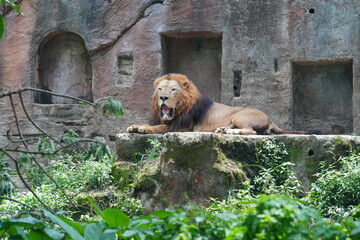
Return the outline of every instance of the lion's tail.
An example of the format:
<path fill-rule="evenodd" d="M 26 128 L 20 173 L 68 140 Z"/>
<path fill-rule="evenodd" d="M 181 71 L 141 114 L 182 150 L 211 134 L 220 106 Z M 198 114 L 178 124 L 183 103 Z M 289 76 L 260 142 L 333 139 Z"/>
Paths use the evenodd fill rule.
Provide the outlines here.
<path fill-rule="evenodd" d="M 279 134 L 306 134 L 306 132 L 304 131 L 286 130 L 284 130 L 278 127 L 275 123 L 271 122 L 270 121 L 270 125 L 269 127 L 270 133 Z"/>

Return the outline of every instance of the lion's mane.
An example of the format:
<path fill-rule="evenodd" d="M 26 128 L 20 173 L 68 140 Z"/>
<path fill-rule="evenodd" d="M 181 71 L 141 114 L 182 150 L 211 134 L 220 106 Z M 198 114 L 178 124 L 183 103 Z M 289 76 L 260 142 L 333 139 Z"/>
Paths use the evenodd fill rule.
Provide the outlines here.
<path fill-rule="evenodd" d="M 209 98 L 203 97 L 193 82 L 189 80 L 186 76 L 179 74 L 168 74 L 156 79 L 154 82 L 154 87 L 155 91 L 152 97 L 150 125 L 155 125 L 164 124 L 168 125 L 170 131 L 176 131 L 181 129 L 185 129 L 191 131 L 193 130 L 194 125 L 202 121 L 206 113 L 209 109 L 213 103 Z M 156 90 L 159 83 L 164 80 L 176 80 L 181 87 L 183 96 L 181 102 L 176 110 L 176 116 L 172 120 L 164 122 L 160 118 L 160 110 L 157 102 L 159 97 Z"/>

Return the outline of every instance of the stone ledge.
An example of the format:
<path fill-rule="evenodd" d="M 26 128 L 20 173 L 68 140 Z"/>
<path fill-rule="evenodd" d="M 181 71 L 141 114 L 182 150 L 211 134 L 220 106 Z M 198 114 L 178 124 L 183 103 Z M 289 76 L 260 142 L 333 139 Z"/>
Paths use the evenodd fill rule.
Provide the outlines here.
<path fill-rule="evenodd" d="M 236 180 L 242 181 L 239 165 L 243 167 L 247 178 L 252 179 L 257 173 L 259 169 L 255 167 L 247 167 L 256 163 L 255 151 L 260 142 L 266 138 L 272 137 L 284 143 L 289 153 L 290 161 L 295 164 L 293 169 L 301 181 L 306 192 L 312 182 L 316 179 L 315 175 L 320 169 L 320 162 L 332 162 L 340 156 L 345 155 L 349 149 L 360 146 L 360 137 L 344 135 L 255 135 L 248 136 L 225 135 L 210 133 L 187 132 L 185 133 L 169 133 L 162 135 L 118 134 L 116 138 L 118 161 L 136 162 L 132 156 L 136 153 L 143 153 L 152 146 L 147 139 L 156 139 L 163 143 L 157 174 L 152 174 L 152 178 L 159 182 L 160 189 L 139 189 L 138 195 L 143 197 L 143 202 L 150 202 L 149 209 L 154 209 L 170 205 L 184 204 L 189 201 L 198 204 L 204 204 L 209 197 L 225 197 L 230 189 L 236 186 Z M 167 198 L 166 203 L 159 200 Z M 155 196 L 161 191 L 161 196 Z M 219 163 L 224 163 L 220 168 Z"/>

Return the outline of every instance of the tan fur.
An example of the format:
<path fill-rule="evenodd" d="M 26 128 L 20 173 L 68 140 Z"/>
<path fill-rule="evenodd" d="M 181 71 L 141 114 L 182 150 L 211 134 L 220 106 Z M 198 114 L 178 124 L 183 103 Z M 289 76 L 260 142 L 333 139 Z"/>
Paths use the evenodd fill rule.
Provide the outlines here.
<path fill-rule="evenodd" d="M 191 111 L 195 105 L 202 97 L 196 86 L 184 75 L 177 74 L 170 74 L 157 78 L 154 82 L 154 93 L 152 97 L 152 103 L 151 110 L 152 118 L 159 122 L 155 125 L 132 125 L 126 130 L 131 133 L 150 133 L 148 134 L 165 133 L 171 131 L 185 131 L 208 132 L 213 132 L 229 134 L 239 134 L 243 135 L 256 134 L 302 134 L 302 131 L 292 131 L 282 130 L 272 122 L 266 114 L 259 110 L 254 108 L 233 107 L 218 103 L 213 103 L 205 113 L 201 121 L 190 126 L 181 126 L 181 123 L 177 129 L 172 129 L 171 126 L 175 125 L 187 116 Z"/>

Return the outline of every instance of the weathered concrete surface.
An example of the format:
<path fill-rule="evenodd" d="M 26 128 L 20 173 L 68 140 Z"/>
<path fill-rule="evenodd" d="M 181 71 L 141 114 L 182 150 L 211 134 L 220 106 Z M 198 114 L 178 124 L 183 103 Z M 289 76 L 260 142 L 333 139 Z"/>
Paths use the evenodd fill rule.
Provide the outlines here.
<path fill-rule="evenodd" d="M 123 132 L 130 124 L 147 122 L 153 80 L 167 71 L 179 71 L 188 75 L 209 96 L 226 104 L 256 107 L 264 111 L 282 128 L 303 128 L 297 130 L 321 130 L 327 134 L 360 132 L 360 41 L 360 2 L 356 0 L 343 1 L 339 0 L 319 1 L 297 0 L 292 1 L 184 0 L 179 1 L 169 0 L 126 0 L 108 1 L 102 0 L 76 1 L 24 0 L 19 2 L 25 16 L 19 16 L 13 11 L 6 12 L 7 29 L 4 38 L 0 42 L 0 92 L 31 86 L 35 88 L 41 77 L 39 63 L 42 56 L 41 51 L 54 36 L 71 32 L 82 38 L 89 55 L 91 66 L 91 93 L 84 94 L 96 101 L 108 95 L 121 99 L 125 109 L 125 116 L 118 120 L 96 117 L 89 121 L 89 127 L 80 129 L 75 125 L 56 123 L 56 133 L 60 135 L 69 128 L 78 128 L 79 133 L 90 135 L 101 135 L 107 138 L 114 136 L 116 132 Z M 304 63 L 316 66 L 330 65 L 336 67 L 345 63 L 353 74 L 340 74 L 336 83 L 345 79 L 348 87 L 338 94 L 336 84 L 326 84 L 327 70 L 320 70 L 303 84 L 313 90 L 303 97 L 296 98 L 296 81 L 305 78 L 294 74 L 294 68 Z M 347 105 L 346 111 L 325 111 L 325 115 L 310 112 L 319 109 L 315 107 L 300 116 L 296 115 L 294 106 L 301 106 L 303 101 L 310 106 L 324 106 L 328 108 Z M 0 129 L 2 135 L 13 121 L 7 101 L 0 100 Z M 71 61 L 64 57 L 66 63 L 55 66 L 54 73 L 71 73 Z M 38 121 L 53 132 L 54 118 L 42 116 Z M 37 111 L 33 94 L 23 95 L 31 111 Z M 87 122 L 89 115 L 79 115 L 78 120 Z M 85 69 L 83 73 L 76 75 L 88 78 L 90 72 Z M 175 51 L 177 46 L 182 46 L 185 51 Z M 70 90 L 68 85 L 58 90 Z M 177 64 L 173 66 L 168 62 L 175 60 Z M 306 70 L 296 72 L 306 75 Z M 329 113 L 340 112 L 341 116 Z M 310 85 L 314 79 L 316 85 Z M 341 102 L 333 106 L 334 101 Z"/>
<path fill-rule="evenodd" d="M 172 205 L 191 203 L 205 204 L 207 199 L 214 197 L 222 198 L 227 196 L 228 191 L 239 185 L 244 179 L 241 174 L 241 167 L 249 180 L 253 179 L 260 169 L 253 165 L 257 165 L 255 151 L 263 139 L 272 137 L 284 143 L 289 154 L 289 161 L 295 164 L 293 168 L 298 178 L 302 182 L 305 194 L 311 183 L 316 179 L 315 174 L 319 172 L 321 162 L 330 163 L 347 154 L 349 150 L 360 146 L 360 137 L 349 136 L 323 135 L 278 135 L 266 136 L 262 135 L 246 136 L 224 135 L 209 133 L 170 133 L 163 135 L 117 134 L 116 139 L 118 162 L 136 162 L 137 160 L 133 157 L 134 153 L 144 153 L 150 147 L 147 139 L 157 139 L 163 143 L 163 147 L 159 161 L 151 171 L 144 169 L 149 172 L 147 184 L 139 185 L 137 189 L 137 193 L 149 210 Z M 219 168 L 219 163 L 226 161 L 225 166 Z"/>

